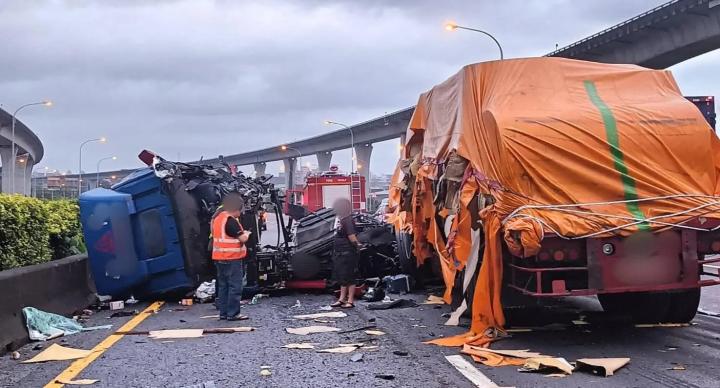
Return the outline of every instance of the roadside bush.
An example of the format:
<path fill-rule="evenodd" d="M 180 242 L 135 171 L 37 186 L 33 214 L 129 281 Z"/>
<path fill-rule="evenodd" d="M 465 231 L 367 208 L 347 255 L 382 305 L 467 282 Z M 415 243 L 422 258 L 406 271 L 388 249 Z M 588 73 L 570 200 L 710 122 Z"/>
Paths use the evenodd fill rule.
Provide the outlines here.
<path fill-rule="evenodd" d="M 82 252 L 84 248 L 79 220 L 79 210 L 76 202 L 64 200 L 60 201 L 43 201 L 38 199 L 14 195 L 0 195 L 0 270 L 36 264 Z"/>

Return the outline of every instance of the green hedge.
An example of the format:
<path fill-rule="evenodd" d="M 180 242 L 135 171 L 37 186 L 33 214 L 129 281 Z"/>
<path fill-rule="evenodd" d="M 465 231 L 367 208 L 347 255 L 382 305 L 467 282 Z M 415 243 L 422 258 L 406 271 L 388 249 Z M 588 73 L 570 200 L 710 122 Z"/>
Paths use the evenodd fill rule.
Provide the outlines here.
<path fill-rule="evenodd" d="M 79 219 L 79 209 L 77 202 L 68 200 L 55 200 L 49 201 L 15 195 L 0 195 L 0 270 L 41 263 L 80 253 L 85 251 Z"/>

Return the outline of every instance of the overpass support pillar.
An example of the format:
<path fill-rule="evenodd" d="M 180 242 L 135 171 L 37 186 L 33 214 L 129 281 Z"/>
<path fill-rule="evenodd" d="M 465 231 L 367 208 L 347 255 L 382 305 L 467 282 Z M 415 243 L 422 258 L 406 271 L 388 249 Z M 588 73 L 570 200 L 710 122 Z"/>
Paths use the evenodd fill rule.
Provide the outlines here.
<path fill-rule="evenodd" d="M 358 173 L 365 178 L 365 193 L 366 199 L 369 195 L 370 181 L 369 183 L 370 175 L 370 160 L 373 148 L 372 144 L 368 143 L 355 144 L 355 151 L 356 161 L 355 165 Z"/>
<path fill-rule="evenodd" d="M 265 162 L 261 162 L 259 163 L 255 163 L 253 164 L 255 172 L 255 176 L 258 177 L 259 177 L 265 174 L 266 168 L 266 164 Z"/>
<path fill-rule="evenodd" d="M 0 192 L 10 194 L 10 193 L 30 195 L 32 170 L 34 163 L 33 159 L 28 155 L 20 157 L 13 157 L 10 147 L 0 147 L 0 160 L 2 164 L 2 186 Z M 11 164 L 15 162 L 15 168 L 14 191 L 13 188 L 12 169 Z"/>
<path fill-rule="evenodd" d="M 289 158 L 283 160 L 285 173 L 285 183 L 287 189 L 294 189 L 295 185 L 295 178 L 297 162 L 297 158 Z"/>
<path fill-rule="evenodd" d="M 332 152 L 328 151 L 325 151 L 321 152 L 317 152 L 316 155 L 318 163 L 318 169 L 320 172 L 329 171 L 332 158 Z"/>

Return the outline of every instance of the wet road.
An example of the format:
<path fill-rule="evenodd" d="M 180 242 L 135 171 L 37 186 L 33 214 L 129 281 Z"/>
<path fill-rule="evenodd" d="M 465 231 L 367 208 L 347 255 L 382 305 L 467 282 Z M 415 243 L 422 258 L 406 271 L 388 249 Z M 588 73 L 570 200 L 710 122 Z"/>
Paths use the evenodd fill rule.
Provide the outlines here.
<path fill-rule="evenodd" d="M 465 327 L 444 327 L 442 314 L 449 311 L 449 306 L 421 305 L 415 308 L 370 311 L 361 303 L 344 318 L 333 319 L 331 323 L 305 322 L 292 319 L 293 315 L 319 312 L 320 307 L 333 301 L 331 295 L 295 294 L 261 299 L 259 304 L 246 306 L 243 311 L 252 318 L 236 324 L 203 317 L 218 313 L 211 304 L 198 304 L 185 308 L 169 301 L 156 312 L 149 314 L 134 330 L 252 326 L 255 332 L 228 334 L 208 334 L 199 338 L 164 341 L 150 339 L 146 336 L 126 335 L 83 369 L 78 378 L 98 379 L 97 387 L 183 387 L 210 382 L 218 387 L 475 387 L 445 360 L 446 355 L 459 354 L 459 349 L 424 345 L 423 340 L 461 333 L 467 330 L 468 320 L 460 321 Z M 577 372 L 564 378 L 551 378 L 540 374 L 520 373 L 516 367 L 489 367 L 472 363 L 498 386 L 537 387 L 720 387 L 720 318 L 699 314 L 690 326 L 674 328 L 637 328 L 628 324 L 618 324 L 606 319 L 595 298 L 567 298 L 552 305 L 527 311 L 528 325 L 536 326 L 530 332 L 517 333 L 492 345 L 497 349 L 527 349 L 568 359 L 606 357 L 631 357 L 630 364 L 617 372 L 615 376 L 604 378 Z M 70 365 L 70 360 L 39 364 L 22 364 L 6 355 L 0 359 L 0 387 L 41 387 L 51 382 Z M 92 349 L 133 317 L 108 318 L 108 310 L 93 315 L 86 325 L 114 324 L 112 329 L 86 332 L 50 341 L 75 348 Z M 285 328 L 313 325 L 330 325 L 344 330 L 367 326 L 374 317 L 378 329 L 388 334 L 372 338 L 361 331 L 347 334 L 327 333 L 302 336 L 285 333 Z M 378 347 L 348 354 L 319 353 L 312 349 L 286 349 L 281 347 L 287 343 L 313 342 L 319 350 L 359 341 Z M 709 313 L 720 312 L 720 287 L 703 289 L 701 309 Z M 28 359 L 41 351 L 30 344 L 19 350 L 22 360 Z M 588 325 L 576 325 L 571 321 L 585 315 Z M 426 292 L 407 296 L 419 302 L 425 299 Z M 270 366 L 271 376 L 260 376 L 262 365 Z M 364 354 L 361 362 L 349 361 L 354 353 Z M 375 374 L 394 375 L 393 381 L 380 379 Z M 143 310 L 148 304 L 138 304 L 128 309 Z"/>
<path fill-rule="evenodd" d="M 448 306 L 428 306 L 380 311 L 371 311 L 362 306 L 348 312 L 349 317 L 332 319 L 332 323 L 304 322 L 292 319 L 292 315 L 319 312 L 318 308 L 332 300 L 328 295 L 293 294 L 263 299 L 259 304 L 246 306 L 244 312 L 252 318 L 239 324 L 256 327 L 255 332 L 228 334 L 208 334 L 200 338 L 160 341 L 141 336 L 125 336 L 79 374 L 80 378 L 99 379 L 98 387 L 180 387 L 212 381 L 216 387 L 368 387 L 470 387 L 474 386 L 448 364 L 443 356 L 457 353 L 457 349 L 421 344 L 424 339 L 463 332 L 465 328 L 443 326 L 441 314 L 449 310 Z M 495 344 L 497 349 L 529 349 L 551 355 L 561 356 L 570 361 L 583 357 L 631 357 L 631 363 L 611 377 L 605 378 L 577 372 L 565 378 L 551 378 L 538 374 L 519 373 L 516 367 L 493 368 L 475 364 L 479 370 L 500 386 L 533 387 L 573 387 L 589 385 L 596 387 L 717 387 L 720 374 L 720 319 L 699 314 L 691 326 L 678 328 L 637 328 L 627 325 L 567 325 L 568 312 L 581 305 L 592 323 L 594 301 L 589 299 L 578 304 L 574 300 L 541 312 L 560 323 L 514 335 Z M 200 317 L 217 313 L 210 304 L 197 304 L 186 309 L 174 303 L 167 303 L 141 323 L 135 330 L 225 327 L 238 324 Z M 20 364 L 6 356 L 0 360 L 0 382 L 6 387 L 40 387 L 50 382 L 69 365 L 69 360 L 42 364 Z M 370 318 L 375 318 L 378 329 L 386 332 L 386 336 L 372 337 L 362 332 L 344 334 L 327 333 L 302 336 L 285 333 L 285 328 L 312 325 L 326 325 L 349 329 L 365 326 Z M 362 362 L 350 362 L 352 354 L 323 354 L 311 349 L 285 349 L 280 346 L 288 343 L 314 342 L 319 349 L 366 340 L 377 349 L 355 351 L 363 354 Z M 51 341 L 76 348 L 91 349 L 110 334 L 110 329 L 82 333 Z M 112 323 L 115 329 L 131 318 L 107 318 L 109 312 L 103 311 L 94 315 L 87 325 Z M 31 344 L 19 350 L 24 360 L 38 353 Z M 374 376 L 379 373 L 394 375 L 394 381 L 386 381 Z M 269 365 L 272 376 L 260 376 L 260 368 Z M 424 299 L 424 293 L 410 296 L 418 301 Z M 678 364 L 686 370 L 669 370 Z M 396 355 L 393 351 L 407 352 L 408 356 Z M 299 299 L 301 307 L 293 307 Z"/>

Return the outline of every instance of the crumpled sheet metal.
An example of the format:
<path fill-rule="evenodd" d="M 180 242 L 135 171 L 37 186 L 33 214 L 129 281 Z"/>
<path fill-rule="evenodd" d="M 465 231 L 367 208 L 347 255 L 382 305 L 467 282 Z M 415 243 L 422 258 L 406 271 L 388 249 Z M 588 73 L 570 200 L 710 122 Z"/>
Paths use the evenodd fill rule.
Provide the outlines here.
<path fill-rule="evenodd" d="M 473 193 L 491 196 L 495 202 L 480 211 L 486 242 L 474 297 L 471 333 L 482 333 L 489 328 L 501 329 L 504 324 L 500 294 L 502 283 L 502 241 L 506 242 L 513 254 L 527 257 L 536 254 L 544 237 L 552 232 L 571 238 L 596 233 L 627 235 L 639 230 L 656 230 L 664 228 L 650 220 L 659 216 L 663 222 L 677 223 L 701 214 L 719 218 L 720 168 L 720 142 L 695 106 L 684 98 L 669 71 L 652 70 L 633 65 L 603 64 L 559 58 L 528 58 L 486 62 L 466 66 L 459 72 L 420 97 L 406 135 L 406 146 L 421 144 L 423 165 L 418 169 L 413 194 L 413 208 L 403 219 L 398 212 L 393 221 L 411 223 L 419 262 L 423 261 L 429 248 L 440 256 L 447 288 L 452 286 L 451 275 L 466 261 L 462 250 L 446 246 L 438 235 L 434 217 L 440 211 L 430 201 L 432 183 L 438 179 L 438 164 L 445 164 L 453 152 L 469 161 L 469 170 L 463 185 L 472 184 L 471 191 L 461 187 L 461 202 Z M 391 189 L 390 206 L 394 205 L 400 194 Z M 453 231 L 462 236 L 468 232 L 458 224 Z M 455 237 L 453 244 L 462 243 L 463 237 Z M 572 205 L 572 212 L 557 205 Z M 400 170 L 396 176 L 402 180 L 405 176 Z M 646 221 L 629 225 L 634 219 Z"/>

